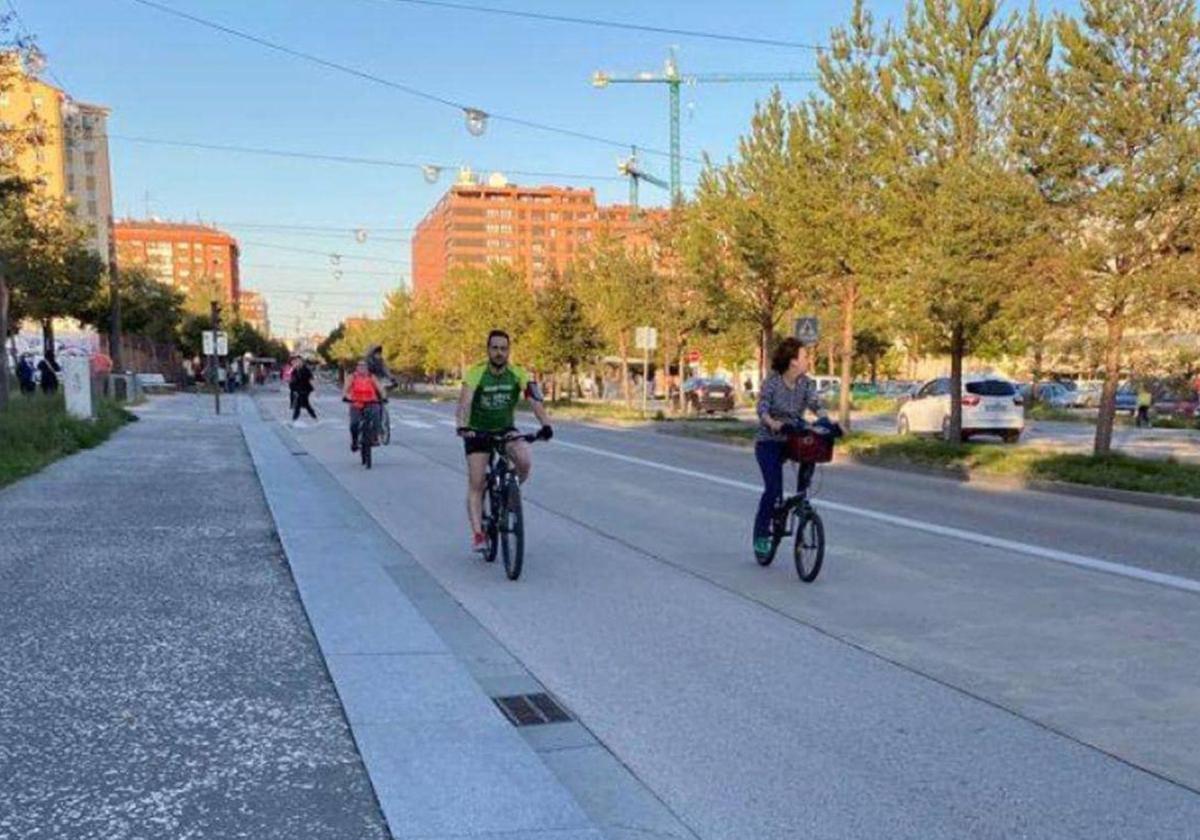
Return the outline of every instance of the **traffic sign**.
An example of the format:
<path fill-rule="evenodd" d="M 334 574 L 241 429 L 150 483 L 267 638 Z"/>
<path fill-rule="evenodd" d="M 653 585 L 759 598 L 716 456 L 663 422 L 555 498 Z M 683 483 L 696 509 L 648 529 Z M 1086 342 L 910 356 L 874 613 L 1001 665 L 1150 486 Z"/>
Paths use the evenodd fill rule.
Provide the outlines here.
<path fill-rule="evenodd" d="M 805 345 L 815 344 L 819 338 L 819 321 L 817 317 L 809 316 L 795 319 L 794 332 L 795 338 Z"/>
<path fill-rule="evenodd" d="M 215 354 L 219 356 L 228 356 L 228 337 L 226 332 L 221 331 L 216 334 L 215 348 L 214 352 L 214 333 L 210 330 L 202 331 L 202 342 L 203 354 L 207 356 Z"/>
<path fill-rule="evenodd" d="M 653 327 L 645 326 L 635 328 L 635 345 L 637 349 L 644 350 L 653 350 L 657 349 L 657 330 Z"/>

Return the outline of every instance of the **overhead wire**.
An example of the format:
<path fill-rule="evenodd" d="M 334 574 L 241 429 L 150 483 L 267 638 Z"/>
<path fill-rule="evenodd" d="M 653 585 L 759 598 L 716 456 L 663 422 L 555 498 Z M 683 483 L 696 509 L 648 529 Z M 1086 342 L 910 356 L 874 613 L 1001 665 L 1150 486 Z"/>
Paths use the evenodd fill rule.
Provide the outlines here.
<path fill-rule="evenodd" d="M 411 264 L 411 260 L 398 260 L 386 257 L 350 254 L 312 249 L 248 240 L 241 240 L 240 245 L 248 245 L 303 254 L 331 257 L 335 257 L 339 260 L 344 259 L 401 265 L 407 266 Z"/>
<path fill-rule="evenodd" d="M 697 38 L 821 52 L 829 49 L 823 45 L 778 39 L 666 27 L 594 18 L 580 17 L 474 5 L 438 0 L 388 0 L 393 3 L 440 8 L 536 20 L 548 22 L 683 36 Z"/>
<path fill-rule="evenodd" d="M 404 161 L 344 155 L 302 152 L 278 149 L 189 141 L 184 141 L 116 134 L 110 134 L 108 139 L 143 144 L 198 149 L 327 162 L 409 169 L 423 172 L 428 166 L 440 170 L 451 170 L 457 166 L 443 163 Z M 569 180 L 625 181 L 624 176 L 580 173 L 511 169 L 499 167 L 504 172 L 519 176 L 555 178 Z"/>
<path fill-rule="evenodd" d="M 467 113 L 479 112 L 489 119 L 625 149 L 636 145 L 643 152 L 669 158 L 670 152 L 627 141 L 623 141 L 486 110 L 433 93 L 297 49 L 151 0 L 130 0 L 135 3 L 158 11 L 289 56 L 310 62 L 330 70 L 346 74 Z M 699 164 L 703 163 L 701 159 L 685 156 L 683 160 Z"/>

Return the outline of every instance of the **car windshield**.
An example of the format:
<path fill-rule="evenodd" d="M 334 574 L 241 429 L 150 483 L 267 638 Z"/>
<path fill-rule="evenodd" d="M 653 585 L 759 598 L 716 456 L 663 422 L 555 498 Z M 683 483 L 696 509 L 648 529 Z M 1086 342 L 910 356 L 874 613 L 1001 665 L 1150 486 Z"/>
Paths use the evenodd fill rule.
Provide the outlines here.
<path fill-rule="evenodd" d="M 966 383 L 965 388 L 969 394 L 980 396 L 994 396 L 1003 397 L 1016 395 L 1016 390 L 1012 383 L 1001 380 L 983 380 L 979 381 Z"/>

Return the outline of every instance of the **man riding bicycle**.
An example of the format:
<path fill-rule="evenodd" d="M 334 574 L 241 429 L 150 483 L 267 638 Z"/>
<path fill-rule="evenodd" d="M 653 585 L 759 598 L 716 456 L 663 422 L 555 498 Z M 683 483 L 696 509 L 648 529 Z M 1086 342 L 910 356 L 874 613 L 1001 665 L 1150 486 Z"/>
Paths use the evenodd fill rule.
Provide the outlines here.
<path fill-rule="evenodd" d="M 351 403 L 350 416 L 351 450 L 358 451 L 363 418 L 368 419 L 370 428 L 377 432 L 379 428 L 381 405 L 385 398 L 384 388 L 370 372 L 366 361 L 359 361 L 354 372 L 347 381 L 343 393 L 343 398 Z"/>
<path fill-rule="evenodd" d="M 384 358 L 382 345 L 372 345 L 364 357 L 364 360 L 370 373 L 382 383 L 394 385 L 395 379 L 388 368 Z"/>
<path fill-rule="evenodd" d="M 760 425 L 756 436 L 755 453 L 764 481 L 764 490 L 759 502 L 753 533 L 754 552 L 759 558 L 767 556 L 771 550 L 770 532 L 772 515 L 783 494 L 783 465 L 787 458 L 788 427 L 802 426 L 805 413 L 810 412 L 827 421 L 826 414 L 813 381 L 806 376 L 808 365 L 808 351 L 796 338 L 787 338 L 780 343 L 772 355 L 772 373 L 762 384 L 757 405 L 757 413 Z M 808 476 L 801 475 L 802 485 L 811 479 L 813 464 L 804 464 Z"/>
<path fill-rule="evenodd" d="M 533 413 L 541 425 L 538 435 L 542 440 L 551 440 L 553 433 L 540 389 L 525 370 L 509 363 L 510 341 L 508 334 L 501 330 L 492 330 L 487 339 L 488 360 L 471 367 L 466 373 L 456 413 L 458 435 L 463 436 L 468 470 L 467 510 L 472 534 L 472 550 L 482 552 L 487 550 L 487 539 L 482 526 L 482 503 L 493 436 L 514 430 L 515 410 L 522 395 L 530 400 Z M 523 483 L 528 479 L 532 468 L 531 448 L 524 440 L 517 440 L 507 443 L 507 450 L 516 467 L 519 480 Z"/>

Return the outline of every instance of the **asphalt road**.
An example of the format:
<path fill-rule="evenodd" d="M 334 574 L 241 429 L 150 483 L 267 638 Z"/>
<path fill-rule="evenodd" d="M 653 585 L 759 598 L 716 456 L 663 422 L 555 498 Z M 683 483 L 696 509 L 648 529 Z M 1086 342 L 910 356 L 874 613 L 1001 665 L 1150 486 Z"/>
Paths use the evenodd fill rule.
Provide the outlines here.
<path fill-rule="evenodd" d="M 641 431 L 620 431 L 561 423 L 554 443 L 537 446 L 535 476 L 526 489 L 528 544 L 525 575 L 515 585 L 466 551 L 463 461 L 448 404 L 392 402 L 394 440 L 367 473 L 349 452 L 343 405 L 320 399 L 321 424 L 297 430 L 297 437 L 422 564 L 702 838 L 1176 838 L 1193 836 L 1200 817 L 1200 706 L 1194 663 L 1200 662 L 1200 517 L 1027 492 L 1000 492 L 852 465 L 824 469 L 819 487 L 830 545 L 825 572 L 811 587 L 799 582 L 787 561 L 762 570 L 749 555 L 749 530 L 759 477 L 747 451 Z"/>

